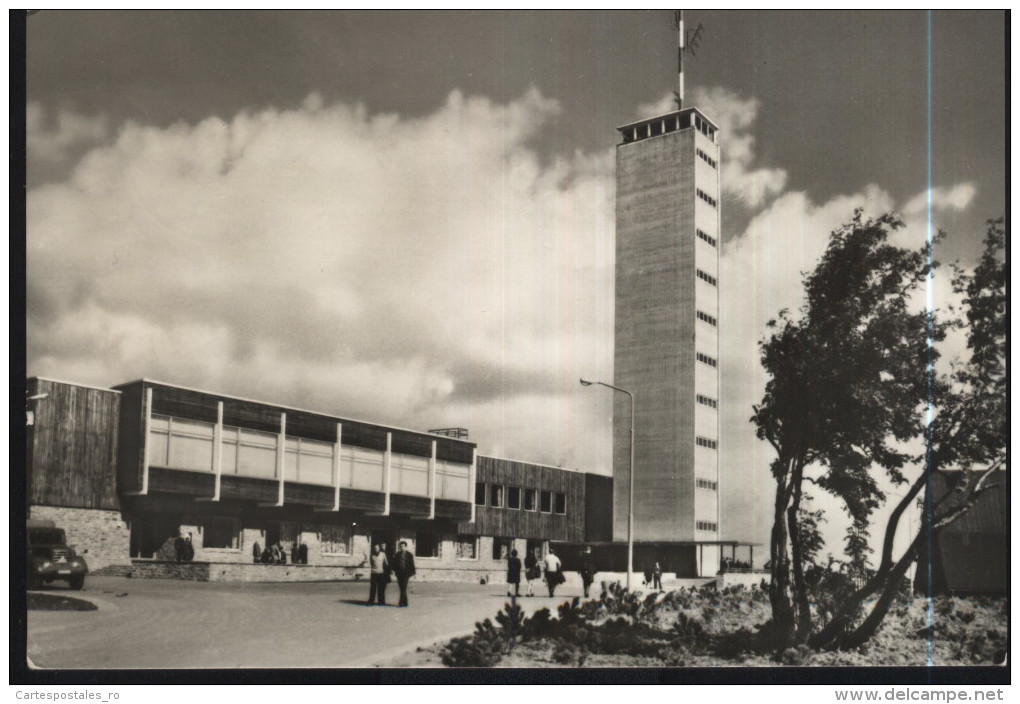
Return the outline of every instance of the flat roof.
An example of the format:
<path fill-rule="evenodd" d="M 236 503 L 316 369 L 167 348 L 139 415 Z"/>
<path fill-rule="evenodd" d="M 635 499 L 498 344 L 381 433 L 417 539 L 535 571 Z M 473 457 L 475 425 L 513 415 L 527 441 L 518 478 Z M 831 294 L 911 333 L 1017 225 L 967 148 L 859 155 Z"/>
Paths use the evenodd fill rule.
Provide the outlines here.
<path fill-rule="evenodd" d="M 714 129 L 719 130 L 719 126 L 706 116 L 701 110 L 696 107 L 690 107 L 679 110 L 677 110 L 652 117 L 646 118 L 617 127 L 617 130 L 622 131 L 637 126 L 654 122 L 678 115 L 689 113 L 695 113 L 712 126 Z"/>
<path fill-rule="evenodd" d="M 269 406 L 290 411 L 294 411 L 333 418 L 339 420 L 346 420 L 373 426 L 395 430 L 456 442 L 468 444 L 476 448 L 478 444 L 468 440 L 429 433 L 425 431 L 404 428 L 374 421 L 370 421 L 314 410 L 300 408 L 273 402 L 242 397 L 224 393 L 195 388 L 148 378 L 143 378 L 116 385 L 116 389 L 139 383 L 146 384 L 152 384 L 210 395 L 215 397 Z"/>
<path fill-rule="evenodd" d="M 34 376 L 26 379 L 26 383 L 32 381 L 42 381 L 89 389 L 103 391 L 113 393 L 122 393 L 115 388 L 104 387 L 61 380 L 39 376 Z"/>

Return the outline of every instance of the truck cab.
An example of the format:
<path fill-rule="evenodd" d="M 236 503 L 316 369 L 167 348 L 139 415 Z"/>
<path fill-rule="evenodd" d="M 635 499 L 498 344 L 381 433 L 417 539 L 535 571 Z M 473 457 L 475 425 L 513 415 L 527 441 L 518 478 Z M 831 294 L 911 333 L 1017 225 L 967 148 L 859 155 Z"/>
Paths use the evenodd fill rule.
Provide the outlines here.
<path fill-rule="evenodd" d="M 77 555 L 75 549 L 67 544 L 65 531 L 49 520 L 28 520 L 26 536 L 27 557 L 26 574 L 28 589 L 34 589 L 57 580 L 66 581 L 71 589 L 78 590 L 83 588 L 88 567 L 84 558 Z"/>

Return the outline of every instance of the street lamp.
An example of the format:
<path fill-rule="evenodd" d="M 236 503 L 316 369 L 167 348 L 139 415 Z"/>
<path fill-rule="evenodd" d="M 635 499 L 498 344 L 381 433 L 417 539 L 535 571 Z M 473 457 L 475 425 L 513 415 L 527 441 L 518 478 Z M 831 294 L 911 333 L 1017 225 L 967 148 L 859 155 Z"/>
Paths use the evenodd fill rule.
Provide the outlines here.
<path fill-rule="evenodd" d="M 626 589 L 631 590 L 631 576 L 633 572 L 633 507 L 634 485 L 634 427 L 635 407 L 634 394 L 627 390 L 599 381 L 591 381 L 581 378 L 580 382 L 582 386 L 600 385 L 629 396 L 631 413 L 630 426 L 630 453 L 629 476 L 628 508 L 627 543 L 628 554 L 627 559 L 627 566 Z"/>

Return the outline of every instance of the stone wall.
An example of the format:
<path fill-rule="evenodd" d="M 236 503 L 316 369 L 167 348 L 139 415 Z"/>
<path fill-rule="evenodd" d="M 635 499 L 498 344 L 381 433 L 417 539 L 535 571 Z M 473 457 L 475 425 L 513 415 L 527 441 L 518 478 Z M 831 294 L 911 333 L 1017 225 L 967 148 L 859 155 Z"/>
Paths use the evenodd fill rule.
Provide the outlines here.
<path fill-rule="evenodd" d="M 770 573 L 765 570 L 755 570 L 748 572 L 733 572 L 731 571 L 719 573 L 716 577 L 716 584 L 718 589 L 723 589 L 730 586 L 739 585 L 749 588 L 760 585 L 763 579 L 767 584 L 770 579 Z"/>
<path fill-rule="evenodd" d="M 120 512 L 115 510 L 85 509 L 35 505 L 29 508 L 29 519 L 53 520 L 57 526 L 65 531 L 69 545 L 74 546 L 77 552 L 85 558 L 91 572 L 113 568 L 114 570 L 127 569 L 130 565 L 130 531 Z"/>

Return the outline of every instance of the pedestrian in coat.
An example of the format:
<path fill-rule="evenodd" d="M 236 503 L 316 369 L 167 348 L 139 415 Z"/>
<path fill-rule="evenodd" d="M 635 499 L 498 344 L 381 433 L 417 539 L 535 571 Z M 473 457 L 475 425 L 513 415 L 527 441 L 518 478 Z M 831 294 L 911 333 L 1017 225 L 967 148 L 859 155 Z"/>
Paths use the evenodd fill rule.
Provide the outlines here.
<path fill-rule="evenodd" d="M 508 559 L 508 568 L 507 579 L 508 589 L 507 596 L 519 597 L 520 584 L 522 567 L 521 561 L 516 550 L 512 550 Z M 511 594 L 510 587 L 513 587 L 515 593 Z"/>
<path fill-rule="evenodd" d="M 399 607 L 408 607 L 407 590 L 408 581 L 416 572 L 413 555 L 407 549 L 407 541 L 400 541 L 398 550 L 394 556 L 393 560 L 392 569 L 393 573 L 396 577 L 400 591 Z"/>
<path fill-rule="evenodd" d="M 556 586 L 565 580 L 562 575 L 561 562 L 551 547 L 543 561 L 545 572 L 546 581 L 550 597 L 553 597 Z"/>
<path fill-rule="evenodd" d="M 371 570 L 370 577 L 370 593 L 367 604 L 372 605 L 378 597 L 378 605 L 385 605 L 385 592 L 388 579 L 389 563 L 385 553 L 379 544 L 372 547 L 370 559 Z"/>
<path fill-rule="evenodd" d="M 653 572 L 653 581 L 654 579 L 653 589 L 662 591 L 661 576 L 662 578 L 662 569 L 660 564 L 657 560 L 654 565 Z"/>
<path fill-rule="evenodd" d="M 584 597 L 588 597 L 590 588 L 594 580 L 596 570 L 590 547 L 586 547 L 582 559 L 580 574 L 582 580 Z"/>
<path fill-rule="evenodd" d="M 542 570 L 538 565 L 538 559 L 535 555 L 535 550 L 528 550 L 528 554 L 524 556 L 524 578 L 528 580 L 528 596 L 535 596 L 535 592 L 531 588 L 531 581 L 537 579 L 542 579 Z"/>

